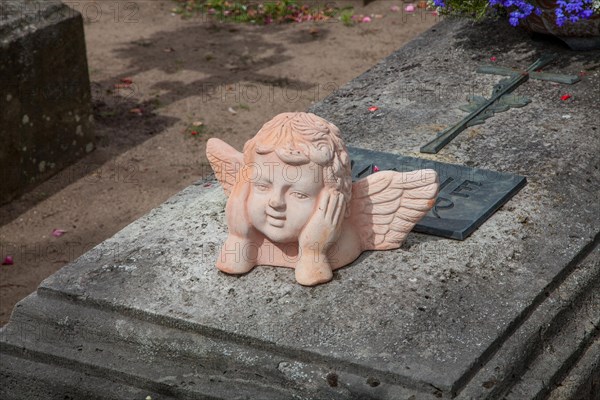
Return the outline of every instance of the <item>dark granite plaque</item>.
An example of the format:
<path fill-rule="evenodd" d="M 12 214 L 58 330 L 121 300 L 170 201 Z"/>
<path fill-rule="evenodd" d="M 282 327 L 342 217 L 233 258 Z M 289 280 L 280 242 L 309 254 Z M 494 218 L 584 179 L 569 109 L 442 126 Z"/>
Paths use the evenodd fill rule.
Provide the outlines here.
<path fill-rule="evenodd" d="M 415 226 L 414 231 L 461 240 L 467 237 L 525 185 L 526 181 L 525 177 L 508 173 L 503 173 L 440 162 L 363 149 L 348 147 L 352 162 L 352 175 L 354 180 L 366 177 L 377 170 L 394 170 L 400 172 L 407 172 L 420 169 L 433 169 L 438 173 L 440 182 L 440 190 L 434 208 Z"/>

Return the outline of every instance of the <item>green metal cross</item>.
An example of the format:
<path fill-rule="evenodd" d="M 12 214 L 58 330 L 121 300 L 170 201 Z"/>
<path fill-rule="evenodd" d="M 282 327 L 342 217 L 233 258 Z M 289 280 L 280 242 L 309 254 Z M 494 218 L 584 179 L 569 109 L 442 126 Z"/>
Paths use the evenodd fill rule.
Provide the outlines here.
<path fill-rule="evenodd" d="M 531 65 L 524 71 L 520 71 L 509 68 L 494 66 L 482 66 L 476 71 L 482 73 L 503 75 L 511 77 L 502 80 L 494 86 L 491 98 L 487 99 L 481 96 L 469 96 L 469 103 L 458 108 L 470 113 L 455 125 L 440 132 L 434 140 L 421 147 L 420 152 L 434 154 L 438 152 L 459 134 L 468 127 L 484 123 L 486 119 L 498 112 L 502 112 L 514 107 L 523 107 L 532 101 L 528 98 L 523 96 L 516 96 L 510 93 L 529 78 L 568 84 L 574 84 L 580 80 L 578 76 L 539 72 L 538 70 L 556 60 L 556 55 L 544 55 Z"/>

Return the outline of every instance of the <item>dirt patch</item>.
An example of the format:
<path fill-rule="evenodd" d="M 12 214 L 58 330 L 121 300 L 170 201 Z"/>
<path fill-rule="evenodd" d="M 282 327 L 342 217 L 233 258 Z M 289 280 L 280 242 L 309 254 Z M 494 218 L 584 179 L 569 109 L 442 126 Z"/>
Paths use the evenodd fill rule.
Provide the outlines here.
<path fill-rule="evenodd" d="M 371 22 L 348 27 L 337 21 L 260 26 L 218 23 L 202 17 L 185 19 L 171 13 L 174 4 L 168 1 L 136 2 L 137 12 L 133 16 L 116 6 L 117 2 L 98 3 L 102 13 L 84 12 L 86 40 L 96 123 L 97 149 L 87 157 L 21 197 L 0 209 L 0 256 L 12 255 L 15 264 L 0 266 L 0 324 L 5 324 L 15 303 L 33 291 L 42 280 L 181 190 L 211 172 L 205 154 L 205 142 L 210 137 L 217 136 L 239 149 L 267 121 L 280 112 L 305 110 L 437 22 L 434 16 L 390 11 L 391 5 L 402 6 L 402 2 L 376 1 L 363 7 L 361 2 L 349 2 L 358 14 L 373 15 Z M 53 228 L 67 231 L 61 237 L 52 236 Z M 80 11 L 85 11 L 85 1 L 77 3 Z"/>

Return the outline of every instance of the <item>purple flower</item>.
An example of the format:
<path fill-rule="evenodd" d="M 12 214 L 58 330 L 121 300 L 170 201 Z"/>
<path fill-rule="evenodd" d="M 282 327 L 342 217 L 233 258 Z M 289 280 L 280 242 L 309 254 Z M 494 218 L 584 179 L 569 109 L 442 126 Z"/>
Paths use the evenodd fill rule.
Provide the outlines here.
<path fill-rule="evenodd" d="M 593 10 L 591 9 L 586 9 L 582 11 L 581 14 L 583 18 L 588 19 L 593 15 Z"/>
<path fill-rule="evenodd" d="M 566 22 L 574 23 L 582 19 L 588 19 L 594 15 L 594 0 L 556 0 L 555 16 L 556 24 L 562 27 Z M 513 26 L 519 25 L 522 20 L 530 16 L 531 14 L 542 15 L 542 10 L 532 4 L 533 0 L 488 0 L 488 5 L 493 8 L 507 10 L 509 18 L 509 23 Z M 436 7 L 446 8 L 449 12 L 453 12 L 453 5 L 462 5 L 458 0 L 454 1 L 448 0 L 432 0 Z"/>
<path fill-rule="evenodd" d="M 559 26 L 563 26 L 565 22 L 569 21 L 574 23 L 581 19 L 589 19 L 594 13 L 592 0 L 557 0 L 557 9 L 555 10 L 556 20 L 556 24 Z"/>

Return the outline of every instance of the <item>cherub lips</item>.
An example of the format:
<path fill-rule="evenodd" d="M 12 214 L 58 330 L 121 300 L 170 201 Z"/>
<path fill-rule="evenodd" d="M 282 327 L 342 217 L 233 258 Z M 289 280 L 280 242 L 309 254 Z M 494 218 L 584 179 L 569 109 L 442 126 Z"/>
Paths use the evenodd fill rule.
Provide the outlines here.
<path fill-rule="evenodd" d="M 284 223 L 286 219 L 284 214 L 275 214 L 275 215 L 267 213 L 268 221 L 270 225 L 277 227 L 283 227 Z"/>

